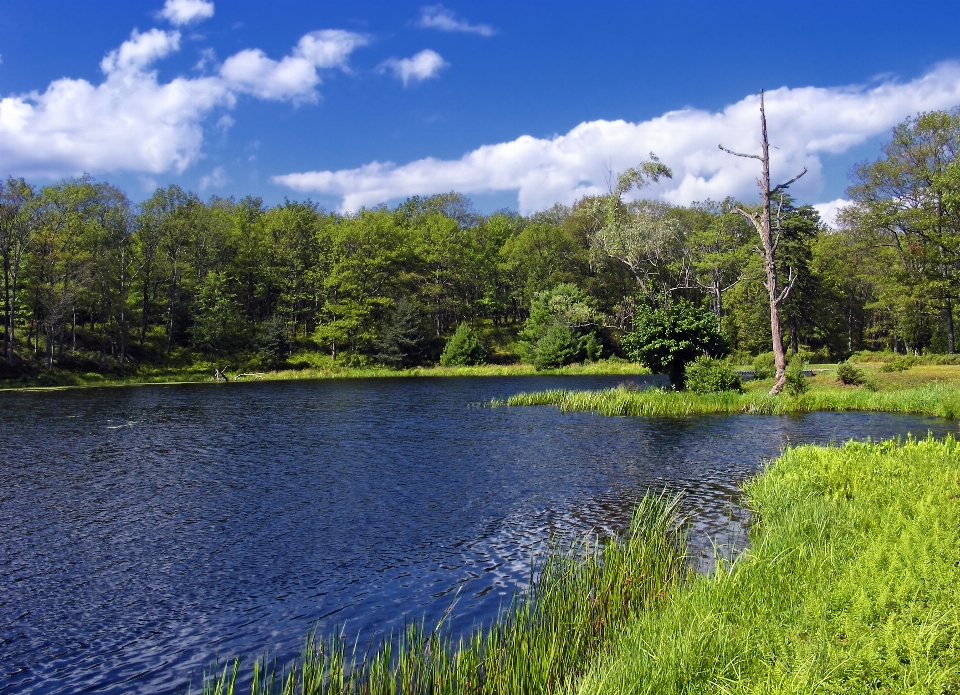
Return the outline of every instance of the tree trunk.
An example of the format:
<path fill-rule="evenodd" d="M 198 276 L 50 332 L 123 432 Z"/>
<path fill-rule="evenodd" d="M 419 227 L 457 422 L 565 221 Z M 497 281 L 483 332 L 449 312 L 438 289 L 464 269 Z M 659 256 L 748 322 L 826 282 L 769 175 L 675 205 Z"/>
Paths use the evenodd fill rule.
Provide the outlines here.
<path fill-rule="evenodd" d="M 952 301 L 949 297 L 945 299 L 946 326 L 947 330 L 948 352 L 950 355 L 955 354 L 955 346 L 954 325 L 952 311 Z"/>
<path fill-rule="evenodd" d="M 758 180 L 761 193 L 761 209 L 759 214 L 747 212 L 738 207 L 736 211 L 752 222 L 761 239 L 766 279 L 763 283 L 768 291 L 770 312 L 772 341 L 776 370 L 776 378 L 769 395 L 776 395 L 781 392 L 786 382 L 786 362 L 780 326 L 779 305 L 787 296 L 792 288 L 793 278 L 789 280 L 783 289 L 779 288 L 775 262 L 775 252 L 776 244 L 773 238 L 770 205 L 771 197 L 782 191 L 806 173 L 806 168 L 798 175 L 786 183 L 770 189 L 769 145 L 765 115 L 763 90 L 760 94 L 761 144 L 763 155 L 742 154 L 726 149 L 721 144 L 720 149 L 737 156 L 761 160 L 762 170 L 762 179 Z"/>

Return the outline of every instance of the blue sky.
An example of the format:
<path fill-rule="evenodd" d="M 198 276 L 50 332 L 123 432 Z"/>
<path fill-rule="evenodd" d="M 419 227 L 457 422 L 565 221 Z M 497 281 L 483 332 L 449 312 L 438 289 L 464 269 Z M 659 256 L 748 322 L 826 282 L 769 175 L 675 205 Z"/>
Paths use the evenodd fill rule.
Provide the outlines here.
<path fill-rule="evenodd" d="M 677 203 L 734 195 L 750 200 L 755 194 L 753 165 L 717 151 L 717 142 L 736 149 L 756 149 L 756 91 L 766 88 L 776 178 L 787 179 L 806 165 L 811 171 L 794 190 L 804 202 L 826 204 L 842 199 L 852 163 L 876 156 L 892 125 L 917 112 L 960 105 L 960 3 L 936 2 L 610 2 L 346 2 L 186 0 L 67 2 L 0 2 L 0 173 L 44 183 L 85 171 L 122 187 L 137 201 L 171 181 L 207 195 L 259 195 L 269 203 L 308 197 L 341 211 L 455 188 L 468 194 L 484 212 L 505 206 L 525 213 L 606 189 L 607 169 L 626 169 L 654 150 L 675 171 L 675 178 L 645 193 Z"/>

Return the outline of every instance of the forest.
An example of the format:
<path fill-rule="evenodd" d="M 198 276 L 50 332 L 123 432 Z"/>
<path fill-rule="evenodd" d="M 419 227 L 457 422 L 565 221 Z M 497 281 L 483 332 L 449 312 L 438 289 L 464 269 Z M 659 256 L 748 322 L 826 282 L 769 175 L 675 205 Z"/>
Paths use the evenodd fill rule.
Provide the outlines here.
<path fill-rule="evenodd" d="M 382 366 L 400 368 L 449 360 L 497 363 L 529 362 L 545 367 L 587 360 L 630 357 L 628 337 L 644 314 L 683 305 L 714 316 L 725 350 L 741 361 L 770 349 L 770 313 L 757 232 L 747 217 L 757 200 L 703 201 L 680 207 L 641 197 L 644 186 L 671 171 L 655 159 L 621 175 L 610 193 L 524 216 L 506 210 L 479 215 L 465 196 L 452 192 L 340 215 L 308 201 L 266 206 L 260 198 L 201 198 L 172 184 L 136 205 L 118 187 L 84 176 L 41 187 L 14 177 L 0 183 L 0 250 L 3 266 L 4 359 L 0 378 L 18 379 L 54 372 L 134 374 L 141 370 L 231 363 L 236 369 L 263 370 L 304 366 Z M 860 350 L 954 354 L 954 300 L 960 288 L 960 110 L 923 113 L 896 126 L 876 160 L 863 163 L 850 172 L 849 200 L 835 228 L 826 226 L 812 207 L 781 193 L 773 202 L 777 276 L 787 292 L 780 305 L 781 333 L 789 351 L 834 362 Z"/>

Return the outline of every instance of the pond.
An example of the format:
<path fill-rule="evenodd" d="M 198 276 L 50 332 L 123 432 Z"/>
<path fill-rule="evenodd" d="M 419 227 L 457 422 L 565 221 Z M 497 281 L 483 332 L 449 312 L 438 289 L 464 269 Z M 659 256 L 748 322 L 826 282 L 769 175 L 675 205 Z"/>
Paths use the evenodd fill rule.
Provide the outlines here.
<path fill-rule="evenodd" d="M 297 654 L 310 626 L 361 635 L 365 643 L 415 617 L 435 621 L 451 604 L 454 630 L 489 621 L 529 575 L 530 557 L 549 535 L 621 530 L 636 500 L 649 488 L 685 492 L 685 508 L 694 515 L 693 542 L 699 549 L 743 543 L 743 513 L 737 508 L 738 484 L 788 444 L 954 432 L 956 423 L 932 418 L 856 413 L 819 413 L 793 417 L 611 418 L 553 408 L 484 408 L 491 398 L 547 388 L 605 388 L 625 378 L 591 376 L 358 380 L 139 387 L 0 394 L 3 440 L 0 477 L 0 693 L 171 692 L 198 687 L 202 672 L 216 658 L 251 657 L 267 649 L 283 661 Z"/>

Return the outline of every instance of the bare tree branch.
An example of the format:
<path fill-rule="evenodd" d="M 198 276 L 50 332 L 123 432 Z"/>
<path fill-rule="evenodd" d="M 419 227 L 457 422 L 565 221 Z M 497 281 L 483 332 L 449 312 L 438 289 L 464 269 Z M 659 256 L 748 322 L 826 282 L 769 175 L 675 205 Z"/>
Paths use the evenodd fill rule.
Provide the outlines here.
<path fill-rule="evenodd" d="M 719 149 L 723 151 L 738 157 L 749 158 L 757 159 L 762 161 L 762 156 L 758 155 L 739 153 L 731 150 L 722 146 L 723 145 L 718 145 Z"/>

